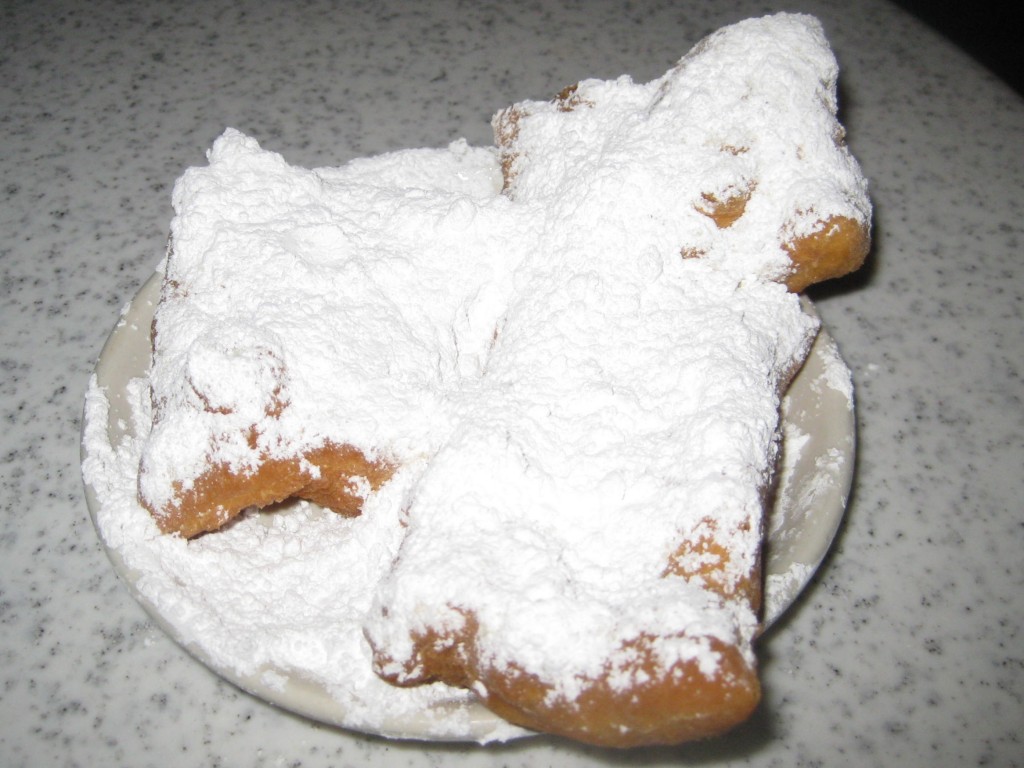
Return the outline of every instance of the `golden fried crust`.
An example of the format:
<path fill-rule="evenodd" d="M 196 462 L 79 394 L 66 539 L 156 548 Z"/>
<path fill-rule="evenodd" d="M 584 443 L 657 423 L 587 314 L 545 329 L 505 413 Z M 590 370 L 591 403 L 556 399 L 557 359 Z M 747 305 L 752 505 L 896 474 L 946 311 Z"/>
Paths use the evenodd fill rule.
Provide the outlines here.
<path fill-rule="evenodd" d="M 251 472 L 235 473 L 223 464 L 211 466 L 186 490 L 180 482 L 175 483 L 175 501 L 165 508 L 155 509 L 148 506 L 162 532 L 179 534 L 186 539 L 218 529 L 249 507 L 263 507 L 293 498 L 304 499 L 346 516 L 355 516 L 360 513 L 363 497 L 352 483 L 353 478 L 365 478 L 371 490 L 376 490 L 393 474 L 394 468 L 383 462 L 370 461 L 359 451 L 349 446 L 327 443 L 320 447 L 292 458 L 266 458 Z"/>
<path fill-rule="evenodd" d="M 723 733 L 747 719 L 760 701 L 760 687 L 755 670 L 745 662 L 737 649 L 712 638 L 708 639 L 709 647 L 719 658 L 716 674 L 710 677 L 702 673 L 696 661 L 679 662 L 667 670 L 657 668 L 651 648 L 653 638 L 642 636 L 630 644 L 637 657 L 630 676 L 638 681 L 623 689 L 611 684 L 623 670 L 587 682 L 587 686 L 575 701 L 549 700 L 547 688 L 530 675 L 486 672 L 480 677 L 489 692 L 485 704 L 499 716 L 524 727 L 556 734 L 599 746 L 622 748 L 642 745 L 673 744 Z"/>
<path fill-rule="evenodd" d="M 622 748 L 642 745 L 671 744 L 719 735 L 747 719 L 759 703 L 760 689 L 756 668 L 747 662 L 737 647 L 712 637 L 688 639 L 702 641 L 717 658 L 713 673 L 705 672 L 696 660 L 680 661 L 668 668 L 659 665 L 653 648 L 663 639 L 644 634 L 622 645 L 620 657 L 628 660 L 613 667 L 609 660 L 603 675 L 579 681 L 583 691 L 572 701 L 553 696 L 551 687 L 514 664 L 498 669 L 481 659 L 475 648 L 479 622 L 471 612 L 455 611 L 464 617 L 461 626 L 443 633 L 433 627 L 413 637 L 414 649 L 411 658 L 396 666 L 390 658 L 374 651 L 375 670 L 384 680 L 403 687 L 436 682 L 474 690 L 488 709 L 513 724 L 601 746 Z M 727 601 L 747 603 L 758 611 L 762 592 L 760 556 L 749 573 L 732 584 L 723 577 L 731 555 L 711 524 L 705 537 L 681 543 L 666 566 L 663 578 L 701 580 L 707 588 Z M 628 687 L 614 684 L 628 679 Z"/>
<path fill-rule="evenodd" d="M 720 229 L 728 228 L 738 220 L 744 213 L 752 192 L 753 187 L 742 190 L 734 190 L 732 194 L 721 199 L 710 193 L 702 193 L 702 203 L 696 207 L 699 212 L 711 218 Z"/>
<path fill-rule="evenodd" d="M 799 292 L 816 283 L 848 274 L 858 269 L 864 262 L 870 247 L 870 229 L 868 225 L 848 217 L 836 216 L 823 221 L 818 229 L 810 235 L 785 243 L 784 247 L 792 263 L 792 270 L 784 282 L 792 292 Z"/>
<path fill-rule="evenodd" d="M 428 682 L 440 682 L 460 687 L 472 687 L 491 711 L 510 722 L 529 729 L 559 735 L 598 746 L 623 748 L 641 745 L 670 744 L 721 734 L 747 719 L 760 701 L 760 687 L 756 672 L 736 648 L 714 638 L 704 638 L 708 650 L 717 657 L 714 674 L 705 674 L 696 660 L 680 661 L 666 669 L 660 667 L 653 649 L 658 640 L 645 634 L 623 645 L 622 656 L 630 660 L 613 668 L 609 662 L 603 675 L 580 681 L 583 691 L 572 701 L 552 695 L 551 687 L 514 665 L 500 670 L 482 663 L 475 651 L 477 621 L 468 613 L 463 628 L 444 637 L 433 629 L 416 638 L 416 653 L 408 668 L 416 670 L 412 676 L 383 672 L 388 660 L 377 658 L 379 675 L 397 685 L 417 685 Z M 615 684 L 628 679 L 629 685 Z"/>
<path fill-rule="evenodd" d="M 762 599 L 761 557 L 760 551 L 754 565 L 749 572 L 737 579 L 727 575 L 732 555 L 729 545 L 717 532 L 714 521 L 705 519 L 703 523 L 704 532 L 680 542 L 670 556 L 663 577 L 679 577 L 689 580 L 696 580 L 726 600 L 742 601 L 750 605 L 755 613 L 759 613 Z M 741 535 L 745 537 L 751 536 L 749 525 L 743 527 Z"/>
<path fill-rule="evenodd" d="M 508 195 L 515 175 L 513 166 L 517 156 L 512 147 L 518 137 L 520 120 L 524 117 L 524 113 L 521 109 L 514 106 L 510 106 L 501 111 L 495 116 L 493 124 L 496 143 L 500 150 L 500 161 L 503 183 L 502 190 Z"/>

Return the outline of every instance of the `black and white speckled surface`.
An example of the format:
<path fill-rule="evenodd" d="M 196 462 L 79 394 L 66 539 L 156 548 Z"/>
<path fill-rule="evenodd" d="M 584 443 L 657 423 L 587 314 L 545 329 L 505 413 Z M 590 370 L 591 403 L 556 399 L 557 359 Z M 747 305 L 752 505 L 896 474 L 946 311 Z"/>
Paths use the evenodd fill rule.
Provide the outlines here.
<path fill-rule="evenodd" d="M 1024 245 L 1022 229 L 1024 102 L 960 52 L 885 2 L 694 2 L 459 3 L 213 2 L 190 4 L 7 0 L 0 12 L 0 502 L 0 766 L 459 766 L 620 765 L 628 757 L 541 740 L 488 749 L 391 743 L 317 726 L 278 711 L 216 679 L 151 625 L 112 571 L 89 522 L 79 475 L 78 438 L 83 393 L 92 366 L 119 309 L 151 273 L 165 243 L 171 184 L 227 124 L 245 130 L 295 163 L 332 166 L 353 156 L 409 146 L 439 146 L 460 135 L 485 144 L 490 113 L 513 100 L 545 97 L 583 76 L 657 76 L 702 35 L 723 24 L 776 9 L 809 10 L 822 18 L 843 67 L 842 102 L 853 148 L 871 178 L 878 219 L 871 267 L 852 279 L 816 291 L 815 298 L 856 377 L 861 458 L 845 529 L 809 594 L 762 644 L 766 701 L 752 721 L 729 737 L 701 745 L 628 755 L 637 765 L 1024 765 L 1024 571 L 1019 564 L 1024 537 L 1024 382 Z"/>

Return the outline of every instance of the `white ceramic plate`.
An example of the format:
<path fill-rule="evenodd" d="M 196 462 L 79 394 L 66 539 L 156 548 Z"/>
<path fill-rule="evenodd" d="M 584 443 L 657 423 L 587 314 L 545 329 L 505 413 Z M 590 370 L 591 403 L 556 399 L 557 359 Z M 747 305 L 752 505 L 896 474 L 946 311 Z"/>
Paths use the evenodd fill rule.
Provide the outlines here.
<path fill-rule="evenodd" d="M 783 469 L 768 522 L 768 535 L 765 559 L 765 626 L 770 626 L 796 600 L 823 559 L 841 522 L 854 469 L 855 427 L 849 373 L 827 331 L 822 329 L 806 363 L 791 385 L 783 407 L 784 449 Z M 110 544 L 112 537 L 102 529 L 100 511 L 105 501 L 88 482 L 85 491 L 90 512 L 114 567 L 159 626 L 217 674 L 257 696 L 286 709 L 325 723 L 367 730 L 389 737 L 478 741 L 501 740 L 527 734 L 503 722 L 482 706 L 462 698 L 435 703 L 423 715 L 388 720 L 368 728 L 352 723 L 345 708 L 322 688 L 294 672 L 278 670 L 242 675 L 226 664 L 214 662 L 208 650 L 183 640 L 188 633 L 169 616 L 164 616 L 139 587 L 139 574 L 126 565 L 123 553 Z M 97 383 L 105 392 L 110 407 L 105 428 L 111 445 L 116 445 L 131 431 L 132 417 L 128 393 L 129 381 L 146 375 L 150 356 L 149 332 L 162 277 L 155 275 L 139 291 L 105 344 L 96 368 Z M 83 461 L 89 454 L 89 442 L 83 438 Z M 806 301 L 806 311 L 815 312 Z"/>

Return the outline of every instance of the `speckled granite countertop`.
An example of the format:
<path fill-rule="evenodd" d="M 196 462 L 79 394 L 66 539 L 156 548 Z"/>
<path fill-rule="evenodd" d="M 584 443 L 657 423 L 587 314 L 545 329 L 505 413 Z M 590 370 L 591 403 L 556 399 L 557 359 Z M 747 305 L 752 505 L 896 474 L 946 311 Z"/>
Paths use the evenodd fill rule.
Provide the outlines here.
<path fill-rule="evenodd" d="M 1022 211 L 1024 103 L 947 43 L 883 2 L 790 2 L 567 3 L 561 10 L 536 3 L 252 3 L 217 0 L 178 10 L 165 3 L 14 1 L 0 9 L 0 372 L 0 501 L 0 766 L 250 766 L 722 764 L 767 766 L 1024 764 L 1024 568 L 1024 472 Z M 581 77 L 631 74 L 638 80 L 657 76 L 702 35 L 723 24 L 773 9 L 813 11 L 823 20 L 843 68 L 841 99 L 853 149 L 870 177 L 877 216 L 871 267 L 853 278 L 813 294 L 854 373 L 859 402 L 860 464 L 845 527 L 808 594 L 762 644 L 766 701 L 752 721 L 728 737 L 696 746 L 623 755 L 539 740 L 488 748 L 390 743 L 317 726 L 276 710 L 220 681 L 157 630 L 118 580 L 95 536 L 84 501 L 77 456 L 82 398 L 92 366 L 119 310 L 152 271 L 165 244 L 171 183 L 228 124 L 250 133 L 294 163 L 331 166 L 358 155 L 411 146 L 440 146 L 459 136 L 487 144 L 489 114 L 512 100 L 546 97 Z"/>

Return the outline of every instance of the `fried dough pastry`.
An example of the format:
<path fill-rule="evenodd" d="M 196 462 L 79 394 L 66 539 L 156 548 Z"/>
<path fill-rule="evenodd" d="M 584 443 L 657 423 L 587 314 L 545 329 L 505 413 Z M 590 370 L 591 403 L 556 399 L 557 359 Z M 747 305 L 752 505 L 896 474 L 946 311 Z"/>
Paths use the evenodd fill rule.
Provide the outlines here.
<path fill-rule="evenodd" d="M 720 733 L 747 718 L 760 699 L 753 643 L 759 631 L 764 508 L 776 474 L 780 399 L 814 339 L 817 323 L 801 311 L 797 290 L 857 268 L 868 253 L 870 208 L 863 179 L 836 120 L 836 64 L 816 20 L 785 14 L 737 24 L 710 36 L 657 81 L 582 81 L 548 102 L 519 103 L 494 116 L 497 151 L 465 146 L 397 153 L 331 170 L 303 171 L 231 130 L 213 146 L 209 168 L 192 170 L 178 183 L 164 288 L 154 323 L 153 424 L 140 464 L 140 498 L 164 531 L 187 537 L 215 530 L 247 508 L 299 496 L 349 515 L 385 484 L 399 489 L 405 537 L 364 625 L 378 675 L 400 687 L 439 681 L 472 690 L 492 711 L 518 725 L 609 747 L 673 743 Z"/>
<path fill-rule="evenodd" d="M 189 538 L 219 528 L 250 507 L 262 507 L 292 498 L 304 498 L 347 515 L 358 514 L 363 500 L 402 467 L 413 464 L 436 448 L 452 417 L 448 394 L 458 378 L 477 369 L 492 339 L 509 260 L 504 253 L 468 247 L 484 235 L 511 238 L 512 221 L 479 205 L 493 198 L 500 179 L 492 151 L 456 142 L 446 150 L 411 150 L 334 169 L 299 169 L 230 128 L 211 148 L 208 167 L 190 169 L 176 184 L 170 243 L 162 269 L 165 276 L 153 324 L 150 381 L 153 423 L 140 463 L 139 497 L 162 531 Z"/>
<path fill-rule="evenodd" d="M 409 532 L 368 629 L 379 673 L 399 685 L 438 680 L 473 688 L 490 708 L 516 724 L 606 746 L 671 743 L 721 732 L 748 717 L 760 698 L 752 645 L 758 629 L 764 501 L 774 474 L 778 401 L 814 334 L 791 292 L 859 267 L 868 249 L 868 207 L 862 178 L 843 144 L 835 113 L 835 65 L 819 27 L 805 18 L 784 16 L 740 24 L 708 38 L 661 79 L 641 86 L 628 80 L 580 82 L 549 102 L 516 104 L 494 118 L 505 195 L 517 205 L 544 210 L 550 223 L 539 255 L 524 268 L 531 276 L 510 307 L 489 362 L 487 380 L 498 407 L 484 430 L 463 429 L 434 457 L 409 505 Z M 653 256 L 668 251 L 687 257 L 667 263 Z"/>

